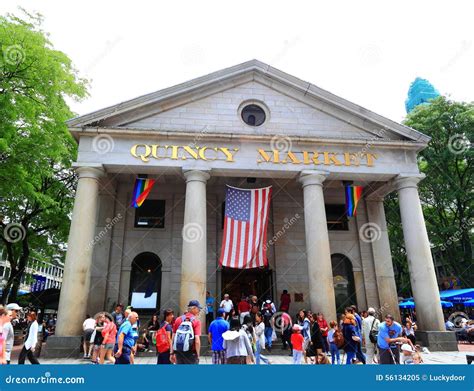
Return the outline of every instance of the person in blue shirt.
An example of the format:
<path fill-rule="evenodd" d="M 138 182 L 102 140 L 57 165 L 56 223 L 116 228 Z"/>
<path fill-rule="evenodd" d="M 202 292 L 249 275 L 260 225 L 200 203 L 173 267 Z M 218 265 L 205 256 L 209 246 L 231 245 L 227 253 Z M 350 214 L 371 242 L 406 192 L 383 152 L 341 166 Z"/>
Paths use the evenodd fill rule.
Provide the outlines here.
<path fill-rule="evenodd" d="M 215 301 L 214 296 L 213 298 L 208 290 L 206 293 L 206 319 L 207 327 L 209 327 L 211 323 L 214 319 L 214 309 Z"/>
<path fill-rule="evenodd" d="M 131 357 L 133 354 L 133 350 L 135 345 L 138 338 L 138 329 L 133 327 L 137 323 L 138 315 L 136 312 L 131 312 L 126 321 L 122 323 L 117 334 L 117 340 L 116 345 L 114 350 L 115 352 L 116 361 L 115 364 L 131 364 Z"/>
<path fill-rule="evenodd" d="M 377 343 L 379 354 L 379 364 L 399 364 L 400 360 L 400 354 L 397 342 L 404 343 L 409 343 L 407 338 L 402 337 L 402 326 L 394 320 L 394 316 L 387 314 L 384 322 L 380 323 L 378 330 Z"/>
<path fill-rule="evenodd" d="M 350 308 L 352 311 L 351 313 L 355 316 L 356 322 L 357 335 L 362 338 L 362 318 L 358 313 L 357 307 L 355 305 L 351 305 Z M 366 359 L 365 355 L 362 350 L 362 340 L 361 338 L 359 342 L 357 345 L 356 358 L 361 362 L 366 365 Z"/>
<path fill-rule="evenodd" d="M 223 346 L 223 339 L 222 334 L 229 330 L 229 324 L 224 318 L 226 312 L 223 308 L 219 308 L 217 312 L 217 318 L 210 324 L 208 332 L 208 341 L 211 346 L 212 354 L 212 364 L 225 364 L 226 358 L 225 350 Z"/>

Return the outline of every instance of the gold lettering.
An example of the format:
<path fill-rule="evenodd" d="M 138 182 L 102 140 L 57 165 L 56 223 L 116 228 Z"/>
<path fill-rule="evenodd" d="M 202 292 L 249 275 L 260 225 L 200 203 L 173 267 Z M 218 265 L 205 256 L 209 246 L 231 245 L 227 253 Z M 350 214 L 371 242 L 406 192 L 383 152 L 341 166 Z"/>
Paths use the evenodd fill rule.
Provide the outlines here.
<path fill-rule="evenodd" d="M 145 144 L 137 144 L 133 146 L 132 147 L 130 151 L 133 157 L 139 158 L 144 162 L 149 162 L 149 158 L 151 151 L 151 147 Z M 137 155 L 137 150 L 139 147 L 143 147 L 145 150 L 145 152 L 146 153 Z"/>
<path fill-rule="evenodd" d="M 166 150 L 167 149 L 171 148 L 172 152 L 170 159 L 177 160 L 178 158 L 178 146 L 165 146 Z"/>
<path fill-rule="evenodd" d="M 331 165 L 331 161 L 334 165 L 339 166 L 343 164 L 336 158 L 335 153 L 331 152 L 324 152 L 324 165 Z"/>
<path fill-rule="evenodd" d="M 182 148 L 190 155 L 196 160 L 199 158 L 198 155 L 199 154 L 195 151 L 189 146 L 183 146 Z M 183 155 L 182 158 L 184 160 L 188 159 Z"/>
<path fill-rule="evenodd" d="M 290 159 L 293 164 L 301 164 L 301 162 L 296 156 L 293 152 L 289 151 L 287 155 Z"/>
<path fill-rule="evenodd" d="M 233 149 L 234 153 L 232 154 L 233 153 L 229 150 L 230 149 L 225 147 L 221 147 L 217 149 L 220 150 L 226 155 L 226 161 L 229 162 L 234 162 L 233 158 L 239 149 L 237 148 L 235 148 Z"/>
<path fill-rule="evenodd" d="M 374 164 L 374 160 L 378 158 L 377 154 L 367 153 L 363 153 L 362 156 L 366 156 L 367 165 L 368 167 L 372 167 Z"/>
<path fill-rule="evenodd" d="M 359 155 L 355 153 L 347 152 L 345 152 L 344 155 L 345 165 L 347 166 L 351 166 L 353 163 L 355 166 L 359 166 L 360 164 Z"/>
<path fill-rule="evenodd" d="M 271 158 L 271 156 L 267 154 L 267 152 L 266 151 L 262 149 L 258 149 L 258 151 L 263 160 L 257 160 L 258 163 L 265 161 L 266 162 L 270 162 Z M 273 163 L 280 163 L 279 158 L 279 151 L 277 150 L 273 150 Z"/>
<path fill-rule="evenodd" d="M 211 160 L 216 160 L 216 156 L 213 158 L 206 157 L 205 153 L 207 149 L 210 149 L 216 152 L 217 154 L 218 148 L 214 148 L 202 147 L 199 151 L 199 156 L 201 159 L 206 161 Z"/>
<path fill-rule="evenodd" d="M 166 149 L 163 156 L 159 156 L 157 152 L 159 148 L 163 148 L 159 145 L 152 145 L 151 148 L 152 152 L 152 156 L 157 159 L 164 158 L 166 158 Z"/>

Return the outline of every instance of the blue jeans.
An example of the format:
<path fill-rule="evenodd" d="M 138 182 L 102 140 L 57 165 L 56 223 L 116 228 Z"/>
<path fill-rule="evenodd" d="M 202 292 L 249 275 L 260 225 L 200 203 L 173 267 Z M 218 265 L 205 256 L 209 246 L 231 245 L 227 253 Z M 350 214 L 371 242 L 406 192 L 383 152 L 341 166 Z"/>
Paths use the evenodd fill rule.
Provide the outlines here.
<path fill-rule="evenodd" d="M 257 340 L 256 345 L 256 354 L 255 352 L 256 360 L 256 365 L 258 365 L 260 364 L 260 360 L 265 364 L 269 364 L 269 362 L 268 358 L 261 354 L 261 348 L 260 341 Z"/>
<path fill-rule="evenodd" d="M 264 331 L 266 344 L 270 349 L 272 346 L 272 338 L 273 328 L 271 327 L 265 327 L 265 329 Z"/>
<path fill-rule="evenodd" d="M 331 342 L 329 346 L 331 355 L 332 364 L 335 364 L 337 359 L 337 364 L 340 364 L 340 356 L 339 349 L 336 345 L 335 343 Z"/>
<path fill-rule="evenodd" d="M 300 351 L 293 349 L 293 364 L 301 364 L 302 356 L 303 358 L 303 351 Z"/>
<path fill-rule="evenodd" d="M 347 365 L 351 365 L 352 363 L 352 359 L 356 357 L 356 352 L 354 351 L 348 351 L 350 352 L 346 352 L 347 357 L 346 364 Z"/>

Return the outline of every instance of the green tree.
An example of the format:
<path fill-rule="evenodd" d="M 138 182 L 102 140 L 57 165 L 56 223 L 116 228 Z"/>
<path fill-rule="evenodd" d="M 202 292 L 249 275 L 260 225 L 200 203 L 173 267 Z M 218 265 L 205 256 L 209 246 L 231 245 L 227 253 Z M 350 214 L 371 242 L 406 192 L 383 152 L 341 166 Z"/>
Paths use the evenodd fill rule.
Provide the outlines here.
<path fill-rule="evenodd" d="M 41 29 L 42 19 L 39 14 L 31 15 L 24 12 L 23 19 L 10 14 L 0 17 L 0 111 L 0 221 L 2 252 L 11 265 L 11 274 L 3 291 L 2 302 L 15 300 L 21 277 L 32 258 L 38 261 L 50 261 L 56 257 L 62 257 L 68 232 L 75 187 L 75 176 L 70 167 L 77 154 L 76 144 L 67 130 L 65 121 L 73 116 L 66 102 L 67 98 L 78 100 L 87 95 L 87 81 L 79 77 L 70 60 L 65 54 L 54 49 L 46 33 Z"/>
<path fill-rule="evenodd" d="M 453 102 L 445 97 L 439 97 L 427 104 L 419 105 L 406 116 L 405 124 L 428 135 L 432 138 L 427 148 L 420 152 L 418 161 L 420 169 L 427 177 L 418 185 L 428 232 L 434 257 L 441 263 L 448 274 L 459 278 L 463 287 L 472 287 L 474 283 L 474 275 L 472 246 L 473 236 L 474 198 L 473 187 L 474 183 L 473 150 L 471 144 L 474 134 L 474 103 Z M 402 293 L 409 294 L 406 278 L 406 260 L 397 197 L 392 195 L 387 200 L 386 206 L 388 218 L 391 244 L 398 284 L 402 289 Z"/>

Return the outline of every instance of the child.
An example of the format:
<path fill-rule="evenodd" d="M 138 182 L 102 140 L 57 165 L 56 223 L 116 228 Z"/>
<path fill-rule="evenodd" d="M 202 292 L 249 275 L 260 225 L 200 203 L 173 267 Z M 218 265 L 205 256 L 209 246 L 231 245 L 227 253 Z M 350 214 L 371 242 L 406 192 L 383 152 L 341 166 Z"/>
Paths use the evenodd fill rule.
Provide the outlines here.
<path fill-rule="evenodd" d="M 327 337 L 329 345 L 329 349 L 331 354 L 331 358 L 332 364 L 335 364 L 337 359 L 337 363 L 339 366 L 340 362 L 340 358 L 339 349 L 335 342 L 334 337 L 335 332 L 339 329 L 338 328 L 337 322 L 333 321 L 331 321 L 329 325 L 330 325 L 330 329 Z"/>
<path fill-rule="evenodd" d="M 301 364 L 301 360 L 303 355 L 303 344 L 304 338 L 302 334 L 301 333 L 302 327 L 297 324 L 296 323 L 293 327 L 293 333 L 291 336 L 291 343 L 293 347 L 293 364 Z"/>
<path fill-rule="evenodd" d="M 423 360 L 421 354 L 417 352 L 413 355 L 413 364 L 423 364 Z"/>

